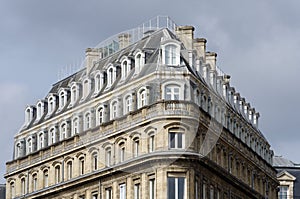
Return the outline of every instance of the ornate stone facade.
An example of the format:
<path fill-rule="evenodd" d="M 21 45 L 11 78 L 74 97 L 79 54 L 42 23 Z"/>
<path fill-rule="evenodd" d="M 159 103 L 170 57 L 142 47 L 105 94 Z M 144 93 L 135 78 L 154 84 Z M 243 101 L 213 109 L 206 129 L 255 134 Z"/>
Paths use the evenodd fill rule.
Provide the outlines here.
<path fill-rule="evenodd" d="M 114 41 L 108 45 L 86 50 L 86 67 L 78 72 L 54 84 L 46 99 L 39 100 L 36 105 L 27 107 L 25 114 L 25 123 L 21 130 L 15 137 L 14 158 L 7 163 L 7 198 L 73 198 L 100 199 L 121 198 L 166 199 L 211 198 L 221 199 L 234 198 L 277 198 L 277 189 L 276 171 L 271 167 L 273 153 L 270 149 L 270 145 L 258 129 L 259 114 L 230 85 L 230 77 L 220 72 L 216 65 L 216 53 L 206 52 L 206 40 L 202 38 L 194 38 L 194 28 L 190 26 L 153 29 L 133 43 L 129 43 L 134 36 L 127 33 L 119 36 L 119 42 Z"/>

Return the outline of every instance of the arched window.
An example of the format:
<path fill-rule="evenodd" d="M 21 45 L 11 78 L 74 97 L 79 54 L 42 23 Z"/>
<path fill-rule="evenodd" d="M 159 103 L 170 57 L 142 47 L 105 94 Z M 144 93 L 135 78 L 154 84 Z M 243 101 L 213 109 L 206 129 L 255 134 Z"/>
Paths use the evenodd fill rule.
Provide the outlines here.
<path fill-rule="evenodd" d="M 112 152 L 111 147 L 107 147 L 105 150 L 105 154 L 106 166 L 109 167 L 111 166 L 112 156 Z"/>
<path fill-rule="evenodd" d="M 139 156 L 140 146 L 140 142 L 139 138 L 134 138 L 133 141 L 133 155 L 134 157 L 138 157 Z"/>
<path fill-rule="evenodd" d="M 136 74 L 140 72 L 142 69 L 145 63 L 145 58 L 143 53 L 137 53 L 135 56 L 135 70 L 136 70 L 135 72 Z"/>
<path fill-rule="evenodd" d="M 72 160 L 71 160 L 67 162 L 67 178 L 68 180 L 72 178 L 73 174 L 73 164 Z"/>
<path fill-rule="evenodd" d="M 77 102 L 80 96 L 80 84 L 76 82 L 73 82 L 71 85 L 71 101 L 69 106 L 71 106 L 71 107 L 75 105 Z"/>
<path fill-rule="evenodd" d="M 51 129 L 50 127 L 49 136 L 49 144 L 53 144 L 57 142 L 58 138 L 57 134 L 57 130 L 56 127 L 52 127 Z"/>
<path fill-rule="evenodd" d="M 21 156 L 21 143 L 17 143 L 16 146 L 16 158 L 22 157 Z"/>
<path fill-rule="evenodd" d="M 60 89 L 59 94 L 59 110 L 61 110 L 66 106 L 68 98 L 68 92 L 65 88 L 61 88 L 63 89 Z"/>
<path fill-rule="evenodd" d="M 149 104 L 149 89 L 147 87 L 143 87 L 139 89 L 137 95 L 138 93 L 137 101 L 138 99 L 137 106 L 139 108 L 140 108 Z"/>
<path fill-rule="evenodd" d="M 114 119 L 118 117 L 119 116 L 118 111 L 119 111 L 118 108 L 118 100 L 115 100 L 111 102 L 111 112 L 110 110 L 111 115 L 111 119 Z"/>
<path fill-rule="evenodd" d="M 123 162 L 125 159 L 125 144 L 126 143 L 122 142 L 120 143 L 119 144 L 119 162 Z"/>
<path fill-rule="evenodd" d="M 26 194 L 26 179 L 27 178 L 23 177 L 21 179 L 21 194 L 24 195 Z"/>
<path fill-rule="evenodd" d="M 85 173 L 85 158 L 84 157 L 80 157 L 79 160 L 79 174 L 82 175 Z"/>
<path fill-rule="evenodd" d="M 56 165 L 55 168 L 55 182 L 57 185 L 60 181 L 61 183 L 61 170 L 60 165 Z"/>
<path fill-rule="evenodd" d="M 73 118 L 72 123 L 72 132 L 71 130 L 72 136 L 73 136 L 80 133 L 80 125 L 81 127 L 80 122 L 80 117 L 76 116 L 78 117 Z"/>
<path fill-rule="evenodd" d="M 38 182 L 37 175 L 35 172 L 32 176 L 32 191 L 36 191 L 38 186 L 38 183 L 37 180 Z"/>
<path fill-rule="evenodd" d="M 40 100 L 37 104 L 37 112 L 36 121 L 39 121 L 41 118 L 45 113 L 45 102 L 42 100 Z"/>
<path fill-rule="evenodd" d="M 49 173 L 48 169 L 45 169 L 43 172 L 43 186 L 44 188 L 48 187 L 49 183 L 48 185 L 49 177 Z"/>
<path fill-rule="evenodd" d="M 83 81 L 83 91 L 82 100 L 85 100 L 87 98 L 91 91 L 91 80 L 87 78 Z"/>
<path fill-rule="evenodd" d="M 27 139 L 27 154 L 29 154 L 33 152 L 33 140 L 31 137 Z"/>
<path fill-rule="evenodd" d="M 194 93 L 194 101 L 199 107 L 201 103 L 201 100 L 200 93 L 198 89 L 196 89 Z"/>
<path fill-rule="evenodd" d="M 54 94 L 50 94 L 49 98 L 48 99 L 48 115 L 50 115 L 55 111 L 56 105 L 56 96 Z"/>
<path fill-rule="evenodd" d="M 111 87 L 115 81 L 116 79 L 116 68 L 112 65 L 108 68 L 107 73 L 107 80 L 108 78 L 107 84 L 107 88 Z"/>
<path fill-rule="evenodd" d="M 91 128 L 91 113 L 89 112 L 87 112 L 84 117 L 84 130 L 87 130 Z"/>
<path fill-rule="evenodd" d="M 93 153 L 92 154 L 92 170 L 94 171 L 98 169 L 98 154 L 99 153 L 95 152 Z"/>
<path fill-rule="evenodd" d="M 15 183 L 14 181 L 10 183 L 10 194 L 11 198 L 14 198 L 16 194 L 16 190 Z"/>
<path fill-rule="evenodd" d="M 170 128 L 168 131 L 169 135 L 169 148 L 172 149 L 181 149 L 185 148 L 185 138 L 184 129 L 175 127 L 174 128 Z"/>
<path fill-rule="evenodd" d="M 60 140 L 63 140 L 69 137 L 69 122 L 63 122 L 60 127 L 60 135 L 61 133 L 60 137 Z"/>
<path fill-rule="evenodd" d="M 135 102 L 134 97 L 135 97 L 134 93 L 133 93 L 126 95 L 124 99 L 124 114 L 126 114 L 134 110 Z"/>
<path fill-rule="evenodd" d="M 104 84 L 103 79 L 103 73 L 102 75 L 99 71 L 98 74 L 97 72 L 94 78 L 95 84 L 95 92 L 93 93 L 98 94 L 102 88 L 103 82 Z"/>
<path fill-rule="evenodd" d="M 207 112 L 208 110 L 208 106 L 207 97 L 204 95 L 203 94 L 202 99 L 201 105 L 203 110 Z"/>
<path fill-rule="evenodd" d="M 35 116 L 36 110 L 36 108 L 32 106 L 28 106 L 25 111 L 25 125 L 29 125 L 33 120 Z"/>
<path fill-rule="evenodd" d="M 104 121 L 104 107 L 99 107 L 96 111 L 96 124 L 97 126 L 103 123 Z"/>

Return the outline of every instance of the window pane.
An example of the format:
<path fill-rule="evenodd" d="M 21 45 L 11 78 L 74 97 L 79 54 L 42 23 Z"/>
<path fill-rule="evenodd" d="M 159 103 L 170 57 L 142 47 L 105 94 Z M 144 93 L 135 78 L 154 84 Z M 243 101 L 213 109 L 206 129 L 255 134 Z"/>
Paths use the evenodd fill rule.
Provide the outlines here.
<path fill-rule="evenodd" d="M 168 180 L 168 199 L 175 199 L 175 178 L 173 178 L 169 177 Z"/>
<path fill-rule="evenodd" d="M 175 148 L 175 133 L 169 133 L 169 138 L 170 148 Z"/>
<path fill-rule="evenodd" d="M 178 143 L 177 142 L 178 146 L 177 148 L 182 148 L 183 144 L 182 146 L 183 139 L 182 141 L 182 133 L 177 133 Z"/>
<path fill-rule="evenodd" d="M 182 177 L 178 178 L 178 199 L 184 199 L 184 179 L 185 178 Z"/>

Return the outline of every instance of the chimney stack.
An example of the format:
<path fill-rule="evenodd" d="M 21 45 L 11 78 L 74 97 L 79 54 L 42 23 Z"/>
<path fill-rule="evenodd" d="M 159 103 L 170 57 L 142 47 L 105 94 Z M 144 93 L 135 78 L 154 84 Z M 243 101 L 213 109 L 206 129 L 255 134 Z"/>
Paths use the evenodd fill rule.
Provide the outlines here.
<path fill-rule="evenodd" d="M 194 27 L 192 26 L 177 26 L 175 31 L 177 36 L 184 45 L 185 46 L 187 50 L 192 50 L 193 48 L 194 31 Z"/>
<path fill-rule="evenodd" d="M 119 40 L 119 49 L 122 49 L 130 45 L 130 43 L 131 35 L 128 33 L 123 33 L 118 36 Z"/>
<path fill-rule="evenodd" d="M 195 40 L 194 38 L 193 45 L 193 46 L 197 53 L 197 58 L 203 57 L 203 60 L 205 60 L 206 48 L 206 43 L 208 41 L 204 38 L 196 38 Z"/>
<path fill-rule="evenodd" d="M 213 52 L 206 52 L 206 63 L 210 65 L 211 69 L 212 70 L 214 70 L 215 72 L 216 68 L 216 61 L 217 53 Z"/>
<path fill-rule="evenodd" d="M 90 70 L 93 66 L 95 62 L 101 58 L 99 50 L 95 48 L 87 48 L 86 51 L 85 66 L 87 70 L 87 72 L 88 74 Z"/>

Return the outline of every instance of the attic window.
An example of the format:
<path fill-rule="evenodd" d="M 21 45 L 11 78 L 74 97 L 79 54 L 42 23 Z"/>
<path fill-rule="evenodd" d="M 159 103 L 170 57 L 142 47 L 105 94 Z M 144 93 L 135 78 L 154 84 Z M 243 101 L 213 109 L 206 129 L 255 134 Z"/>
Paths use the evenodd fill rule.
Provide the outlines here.
<path fill-rule="evenodd" d="M 162 58 L 163 64 L 171 66 L 178 66 L 180 63 L 180 47 L 179 42 L 171 40 L 172 41 L 167 41 L 167 43 L 162 45 Z"/>

